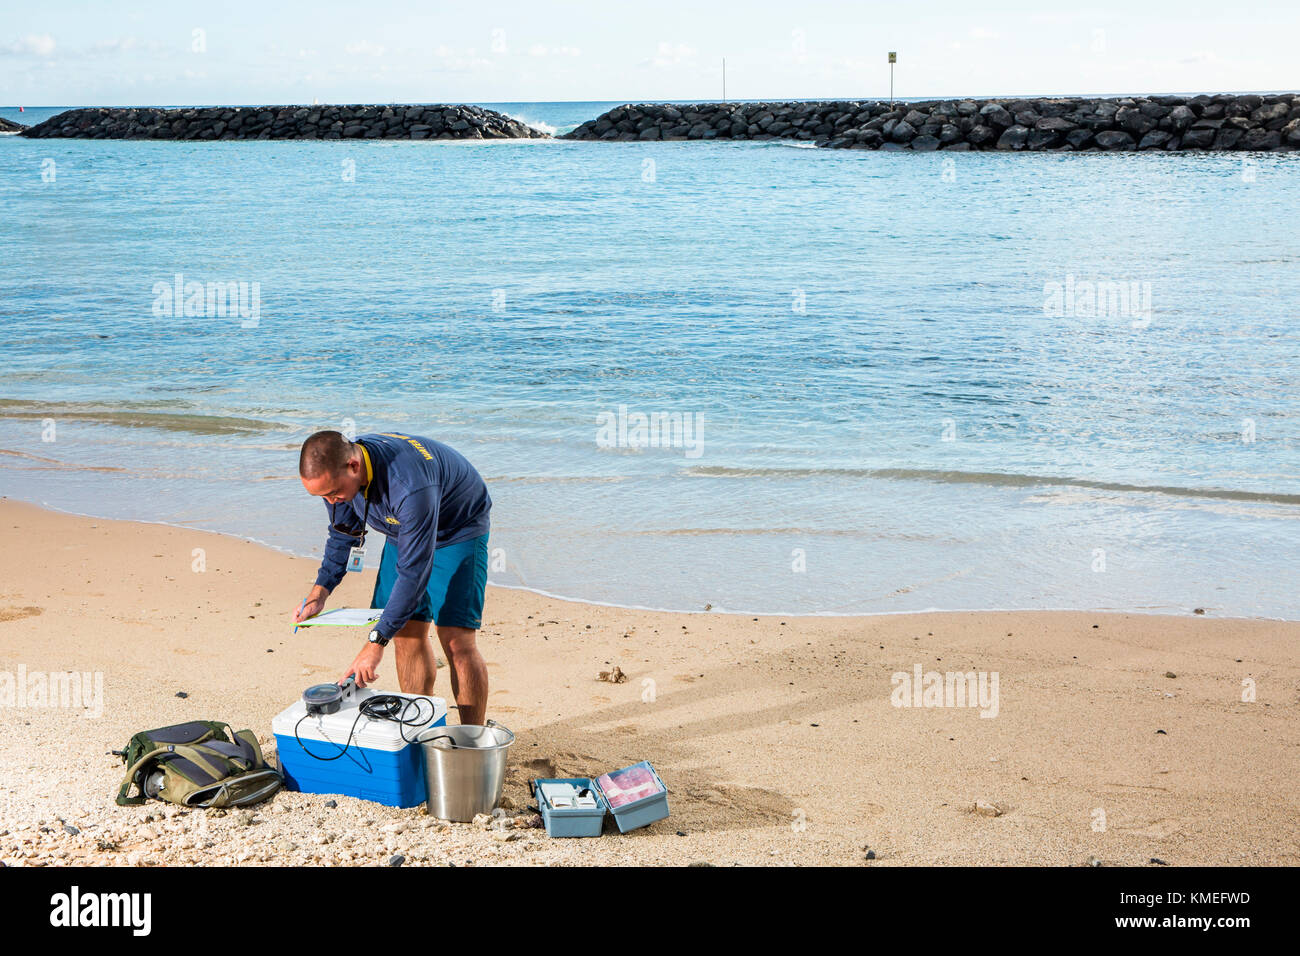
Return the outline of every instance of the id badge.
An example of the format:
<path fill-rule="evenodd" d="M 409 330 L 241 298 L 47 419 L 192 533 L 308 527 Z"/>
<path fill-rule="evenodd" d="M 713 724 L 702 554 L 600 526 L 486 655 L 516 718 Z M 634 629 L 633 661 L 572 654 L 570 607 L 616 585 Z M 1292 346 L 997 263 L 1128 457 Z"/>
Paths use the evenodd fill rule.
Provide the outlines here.
<path fill-rule="evenodd" d="M 346 569 L 349 572 L 362 572 L 364 564 L 365 552 L 365 547 L 354 547 L 350 549 L 350 554 Z"/>

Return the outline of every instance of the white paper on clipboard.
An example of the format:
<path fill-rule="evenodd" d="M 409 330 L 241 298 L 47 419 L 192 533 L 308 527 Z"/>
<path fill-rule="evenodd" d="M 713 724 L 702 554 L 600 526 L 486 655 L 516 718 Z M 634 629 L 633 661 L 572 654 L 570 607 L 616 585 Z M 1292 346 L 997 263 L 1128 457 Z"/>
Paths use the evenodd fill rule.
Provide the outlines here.
<path fill-rule="evenodd" d="M 323 612 L 311 618 L 296 623 L 296 627 L 323 626 L 364 626 L 373 624 L 379 620 L 383 612 L 383 608 L 335 608 Z"/>

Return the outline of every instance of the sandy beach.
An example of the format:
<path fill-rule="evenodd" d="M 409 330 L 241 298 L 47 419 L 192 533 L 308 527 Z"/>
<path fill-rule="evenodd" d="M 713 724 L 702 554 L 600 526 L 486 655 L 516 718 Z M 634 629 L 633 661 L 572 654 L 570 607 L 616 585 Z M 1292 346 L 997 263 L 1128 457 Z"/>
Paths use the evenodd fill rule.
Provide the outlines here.
<path fill-rule="evenodd" d="M 337 629 L 290 630 L 289 614 L 313 581 L 316 563 L 231 537 L 166 526 L 77 517 L 0 499 L 0 674 L 102 673 L 102 713 L 19 701 L 0 708 L 0 861 L 7 865 L 385 864 L 397 853 L 407 865 L 524 864 L 902 865 L 943 864 L 1152 865 L 1300 864 L 1300 801 L 1294 785 L 1300 750 L 1298 622 L 1078 612 L 940 613 L 851 618 L 656 613 L 559 601 L 521 590 L 490 589 L 480 642 L 492 676 L 488 714 L 517 733 L 505 801 L 525 824 L 528 777 L 593 774 L 647 759 L 670 787 L 671 818 L 631 834 L 561 842 L 526 826 L 496 832 L 347 798 L 283 792 L 250 813 L 114 806 L 122 763 L 106 753 L 140 730 L 198 717 L 253 729 L 272 752 L 271 719 L 311 684 L 340 677 L 361 643 L 361 635 Z M 997 674 L 996 716 L 978 707 L 896 707 L 894 674 L 921 671 Z M 348 577 L 330 606 L 366 606 L 374 571 Z M 397 689 L 390 653 L 381 668 L 380 688 Z M 616 665 L 629 679 L 616 685 L 596 678 Z M 451 697 L 444 671 L 437 691 Z"/>

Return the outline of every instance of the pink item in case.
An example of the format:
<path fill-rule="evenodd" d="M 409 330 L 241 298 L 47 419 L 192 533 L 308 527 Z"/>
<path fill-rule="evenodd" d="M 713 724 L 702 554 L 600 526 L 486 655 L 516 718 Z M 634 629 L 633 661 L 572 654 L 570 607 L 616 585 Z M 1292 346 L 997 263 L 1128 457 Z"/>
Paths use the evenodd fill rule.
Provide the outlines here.
<path fill-rule="evenodd" d="M 641 764 L 603 775 L 598 778 L 597 783 L 606 797 L 611 808 L 619 807 L 662 792 L 661 788 L 649 768 Z"/>

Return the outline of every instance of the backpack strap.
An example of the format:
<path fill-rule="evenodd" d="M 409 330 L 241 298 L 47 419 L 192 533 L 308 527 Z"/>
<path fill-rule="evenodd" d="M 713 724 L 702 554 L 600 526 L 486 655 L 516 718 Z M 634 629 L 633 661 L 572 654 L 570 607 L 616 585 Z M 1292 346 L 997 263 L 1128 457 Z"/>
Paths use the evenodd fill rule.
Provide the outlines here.
<path fill-rule="evenodd" d="M 239 769 L 234 767 L 228 758 L 218 752 L 202 746 L 182 745 L 171 745 L 168 750 L 186 758 L 208 774 L 215 781 L 221 780 L 230 775 L 232 769 Z M 226 767 L 218 767 L 214 760 L 226 761 Z"/>
<path fill-rule="evenodd" d="M 246 749 L 251 748 L 253 762 L 253 766 L 259 768 L 267 765 L 256 735 L 250 730 L 246 729 L 233 733 L 236 743 L 246 744 Z"/>
<path fill-rule="evenodd" d="M 268 767 L 258 770 L 254 770 L 231 777 L 212 786 L 197 789 L 184 798 L 185 805 L 208 807 L 235 807 L 258 803 L 275 793 L 283 784 L 283 778 L 279 772 Z"/>
<path fill-rule="evenodd" d="M 139 797 L 128 797 L 127 795 L 136 775 L 148 762 L 169 751 L 169 747 L 160 747 L 146 753 L 135 761 L 127 770 L 116 799 L 117 805 L 137 805 L 145 803 L 147 799 L 142 788 Z"/>
<path fill-rule="evenodd" d="M 142 756 L 127 770 L 116 801 L 120 805 L 137 805 L 145 803 L 147 799 L 142 791 L 140 796 L 132 798 L 127 795 L 137 773 L 151 761 L 169 754 L 176 754 L 186 758 L 208 774 L 213 781 L 220 781 L 230 775 L 231 769 L 229 764 L 224 768 L 219 768 L 210 758 L 221 756 L 212 751 L 189 745 L 169 744 L 150 751 Z"/>

